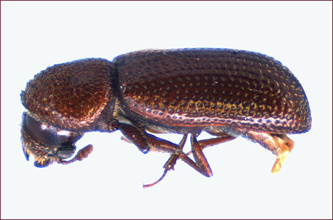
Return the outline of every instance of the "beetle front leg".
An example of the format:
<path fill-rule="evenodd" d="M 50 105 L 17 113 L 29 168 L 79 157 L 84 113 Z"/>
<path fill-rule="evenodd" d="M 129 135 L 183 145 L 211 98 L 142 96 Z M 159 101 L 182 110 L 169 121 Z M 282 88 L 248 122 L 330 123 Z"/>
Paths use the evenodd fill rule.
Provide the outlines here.
<path fill-rule="evenodd" d="M 169 170 L 173 170 L 177 160 L 180 159 L 182 160 L 197 171 L 202 173 L 196 163 L 183 153 L 183 148 L 188 134 L 184 134 L 183 138 L 179 145 L 173 143 L 163 139 L 161 139 L 153 135 L 148 133 L 141 129 L 135 126 L 128 124 L 124 124 L 120 123 L 119 128 L 124 136 L 123 140 L 130 142 L 137 146 L 142 153 L 146 153 L 150 151 L 165 152 L 172 154 L 169 159 L 164 166 L 164 172 L 160 179 L 153 183 L 152 184 L 144 185 L 145 188 L 152 186 L 161 181 Z"/>
<path fill-rule="evenodd" d="M 139 148 L 140 151 L 145 154 L 149 152 L 150 150 L 147 135 L 148 134 L 141 129 L 129 124 L 119 123 L 119 125 L 118 126 L 120 131 L 121 131 L 125 138 L 125 140 L 132 143 Z"/>
<path fill-rule="evenodd" d="M 181 155 L 183 155 L 185 159 L 186 158 L 187 158 L 192 162 L 190 166 L 194 167 L 197 171 L 198 169 L 195 163 L 185 155 L 183 153 L 183 148 L 185 144 L 187 137 L 187 135 L 189 134 L 185 133 L 175 152 L 173 153 L 163 167 L 164 169 L 164 171 L 162 175 L 158 180 L 153 183 L 149 184 L 144 184 L 143 187 L 146 188 L 151 187 L 155 185 L 161 181 L 164 178 L 168 171 L 173 170 L 174 170 L 174 166 Z M 150 136 L 155 144 L 153 145 L 158 146 L 159 141 L 165 142 L 165 140 L 153 139 L 157 137 L 151 135 Z"/>

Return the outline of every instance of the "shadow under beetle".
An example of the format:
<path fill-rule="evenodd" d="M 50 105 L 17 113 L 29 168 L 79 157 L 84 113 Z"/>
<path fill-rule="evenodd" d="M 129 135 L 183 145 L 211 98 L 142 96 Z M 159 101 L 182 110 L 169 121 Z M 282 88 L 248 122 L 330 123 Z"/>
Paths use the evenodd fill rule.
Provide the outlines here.
<path fill-rule="evenodd" d="M 41 72 L 28 82 L 25 90 L 21 94 L 22 103 L 28 111 L 23 113 L 22 132 L 23 150 L 27 160 L 33 154 L 36 167 L 45 167 L 53 163 L 67 164 L 87 157 L 92 151 L 92 145 L 87 146 L 79 151 L 73 159 L 68 160 L 76 151 L 75 143 L 87 132 L 92 131 L 111 132 L 120 130 L 126 140 L 134 144 L 144 153 L 151 151 L 166 152 L 172 154 L 165 165 L 162 177 L 155 182 L 144 187 L 152 186 L 161 181 L 168 171 L 174 168 L 176 161 L 180 159 L 205 176 L 212 177 L 212 171 L 203 152 L 204 148 L 231 140 L 241 136 L 259 144 L 273 153 L 277 158 L 271 172 L 277 174 L 295 144 L 286 134 L 303 133 L 311 129 L 311 115 L 308 101 L 302 86 L 289 69 L 273 58 L 259 53 L 229 49 L 173 49 L 171 50 L 144 50 L 118 56 L 111 62 L 105 59 L 96 58 L 84 59 L 52 66 Z M 173 133 L 184 134 L 182 139 L 178 145 L 156 137 L 151 133 Z M 217 137 L 198 141 L 197 137 L 203 130 Z M 184 154 L 183 147 L 189 133 L 192 148 L 191 152 Z M 194 162 L 188 155 L 193 154 Z"/>

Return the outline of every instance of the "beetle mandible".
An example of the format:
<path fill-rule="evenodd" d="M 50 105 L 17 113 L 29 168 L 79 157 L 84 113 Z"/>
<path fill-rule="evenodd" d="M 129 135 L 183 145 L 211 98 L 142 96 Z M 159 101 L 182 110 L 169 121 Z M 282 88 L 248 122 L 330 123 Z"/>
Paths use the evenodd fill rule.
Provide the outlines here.
<path fill-rule="evenodd" d="M 28 82 L 25 90 L 21 94 L 22 103 L 27 110 L 23 114 L 21 133 L 23 150 L 28 161 L 30 155 L 35 157 L 35 167 L 46 167 L 53 163 L 67 164 L 87 157 L 93 148 L 89 145 L 82 149 L 71 159 L 76 150 L 75 143 L 88 131 L 114 132 L 118 129 L 122 132 L 124 139 L 134 144 L 144 153 L 151 151 L 168 152 L 171 156 L 164 166 L 164 173 L 157 181 L 144 187 L 152 186 L 162 180 L 168 171 L 174 168 L 176 161 L 180 159 L 205 176 L 212 177 L 212 171 L 203 152 L 204 148 L 231 140 L 241 136 L 259 144 L 273 153 L 277 157 L 271 173 L 278 173 L 295 143 L 285 134 L 305 133 L 311 128 L 311 116 L 309 104 L 302 86 L 289 69 L 273 58 L 259 53 L 232 49 L 205 49 L 146 50 L 133 52 L 118 56 L 111 62 L 105 59 L 93 58 L 78 60 L 52 66 L 41 72 Z M 182 140 L 177 144 L 155 137 L 154 133 L 172 133 L 183 134 Z M 183 147 L 189 133 L 192 149 L 189 153 L 183 153 Z M 198 141 L 197 137 L 203 131 L 217 137 Z M 188 155 L 193 154 L 194 162 Z"/>

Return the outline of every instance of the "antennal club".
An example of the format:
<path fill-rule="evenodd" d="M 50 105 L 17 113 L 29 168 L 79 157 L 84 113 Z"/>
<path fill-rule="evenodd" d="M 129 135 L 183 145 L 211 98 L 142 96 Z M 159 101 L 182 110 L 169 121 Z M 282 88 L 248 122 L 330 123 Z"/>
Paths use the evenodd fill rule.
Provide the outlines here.
<path fill-rule="evenodd" d="M 87 158 L 89 154 L 93 151 L 93 147 L 92 145 L 88 145 L 79 151 L 78 152 L 74 158 L 68 161 L 60 160 L 62 159 L 58 158 L 57 163 L 61 164 L 66 165 L 70 163 L 72 163 L 76 161 L 81 161 L 85 158 Z"/>

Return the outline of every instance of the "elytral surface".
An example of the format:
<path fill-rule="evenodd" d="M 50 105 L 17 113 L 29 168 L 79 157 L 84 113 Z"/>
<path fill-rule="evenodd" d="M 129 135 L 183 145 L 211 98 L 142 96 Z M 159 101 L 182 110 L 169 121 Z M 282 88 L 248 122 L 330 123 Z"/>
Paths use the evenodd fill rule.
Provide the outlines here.
<path fill-rule="evenodd" d="M 310 110 L 308 102 L 302 86 L 289 69 L 276 60 L 268 56 L 253 52 L 225 49 L 192 49 L 190 50 L 156 50 L 140 51 L 127 54 L 115 58 L 115 63 L 118 69 L 120 88 L 123 99 L 130 109 L 137 114 L 164 124 L 175 126 L 204 126 L 213 124 L 217 126 L 228 126 L 280 133 L 303 133 L 310 129 L 311 123 Z"/>

